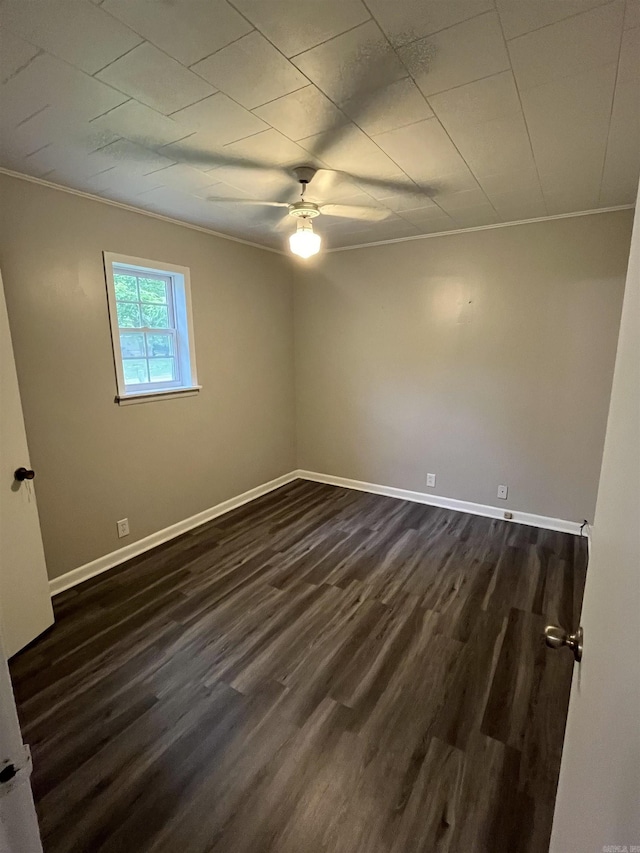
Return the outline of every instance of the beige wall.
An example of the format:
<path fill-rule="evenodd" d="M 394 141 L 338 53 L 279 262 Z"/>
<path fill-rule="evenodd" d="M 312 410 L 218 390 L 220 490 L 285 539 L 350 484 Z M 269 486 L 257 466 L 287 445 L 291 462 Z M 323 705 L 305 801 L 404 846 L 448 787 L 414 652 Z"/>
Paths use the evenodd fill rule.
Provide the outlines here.
<path fill-rule="evenodd" d="M 0 257 L 38 497 L 49 573 L 52 578 L 297 467 L 320 472 L 572 520 L 593 517 L 630 238 L 631 212 L 602 214 L 321 255 L 306 267 L 282 256 L 0 174 Z M 204 390 L 196 397 L 121 407 L 114 404 L 115 383 L 102 263 L 103 249 L 191 267 L 198 374 Z M 115 521 L 126 516 L 130 519 L 131 537 L 117 539 Z M 498 483 L 510 486 L 508 502 L 495 498 Z M 436 489 L 426 489 L 426 472 L 437 473 Z M 295 395 L 293 328 L 295 281 Z"/>
<path fill-rule="evenodd" d="M 32 462 L 37 472 L 36 486 L 49 575 L 52 578 L 295 468 L 291 268 L 282 256 L 42 186 L 0 175 L 0 257 Z M 105 250 L 189 266 L 191 274 L 198 377 L 203 387 L 199 396 L 121 407 L 113 402 L 116 389 L 101 251 Z M 132 533 L 127 539 L 117 539 L 116 520 L 128 516 Z"/>
<path fill-rule="evenodd" d="M 621 211 L 324 254 L 298 276 L 295 293 L 298 465 L 303 469 L 570 520 L 593 519 L 630 241 L 632 211 Z M 497 484 L 509 485 L 509 500 L 497 500 Z M 437 473 L 436 489 L 426 489 L 426 472 Z"/>

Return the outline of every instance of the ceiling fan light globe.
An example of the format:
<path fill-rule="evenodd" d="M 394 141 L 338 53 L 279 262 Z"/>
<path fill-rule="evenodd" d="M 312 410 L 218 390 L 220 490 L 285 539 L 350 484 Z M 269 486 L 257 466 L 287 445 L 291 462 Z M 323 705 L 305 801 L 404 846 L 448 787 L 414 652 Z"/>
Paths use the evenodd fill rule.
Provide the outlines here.
<path fill-rule="evenodd" d="M 321 237 L 313 231 L 311 222 L 299 222 L 297 230 L 289 238 L 290 249 L 292 253 L 305 259 L 311 257 L 319 252 L 321 244 Z"/>

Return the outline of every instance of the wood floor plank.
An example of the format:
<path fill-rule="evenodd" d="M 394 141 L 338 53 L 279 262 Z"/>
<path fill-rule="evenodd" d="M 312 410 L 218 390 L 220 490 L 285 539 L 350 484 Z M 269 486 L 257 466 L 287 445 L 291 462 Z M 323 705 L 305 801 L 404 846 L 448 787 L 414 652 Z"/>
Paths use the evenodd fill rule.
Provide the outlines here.
<path fill-rule="evenodd" d="M 366 853 L 545 853 L 548 847 L 572 672 L 572 656 L 545 648 L 541 631 L 548 621 L 577 628 L 586 573 L 585 539 L 311 482 L 295 481 L 56 597 L 56 626 L 10 662 L 23 733 L 33 752 L 33 785 L 46 853 Z"/>

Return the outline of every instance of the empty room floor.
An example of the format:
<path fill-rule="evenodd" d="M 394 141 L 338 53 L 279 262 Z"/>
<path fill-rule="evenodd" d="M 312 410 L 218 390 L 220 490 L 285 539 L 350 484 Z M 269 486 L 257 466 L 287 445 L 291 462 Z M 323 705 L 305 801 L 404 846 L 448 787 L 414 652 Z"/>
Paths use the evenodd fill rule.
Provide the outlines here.
<path fill-rule="evenodd" d="M 586 570 L 586 541 L 573 536 L 299 480 L 56 597 L 56 626 L 12 660 L 11 668 L 24 738 L 34 754 L 33 785 L 46 853 L 179 851 L 185 853 L 362 853 L 547 851 L 573 665 L 571 653 L 546 649 L 542 634 L 546 623 L 577 627 Z"/>

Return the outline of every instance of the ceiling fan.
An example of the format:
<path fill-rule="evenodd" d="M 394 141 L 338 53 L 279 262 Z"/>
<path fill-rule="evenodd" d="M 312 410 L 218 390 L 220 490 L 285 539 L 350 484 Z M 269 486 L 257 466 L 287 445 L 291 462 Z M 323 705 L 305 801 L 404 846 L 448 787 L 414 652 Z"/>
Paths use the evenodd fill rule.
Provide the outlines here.
<path fill-rule="evenodd" d="M 290 250 L 295 254 L 303 258 L 307 258 L 319 252 L 321 242 L 321 236 L 314 232 L 311 220 L 322 214 L 366 221 L 380 221 L 389 215 L 388 211 L 365 206 L 344 205 L 331 203 L 321 204 L 305 200 L 305 191 L 318 170 L 311 166 L 296 166 L 292 171 L 301 187 L 300 200 L 292 203 L 287 202 L 228 198 L 210 196 L 209 200 L 218 202 L 255 205 L 265 207 L 287 208 L 290 216 L 297 220 L 296 230 L 289 238 Z"/>

